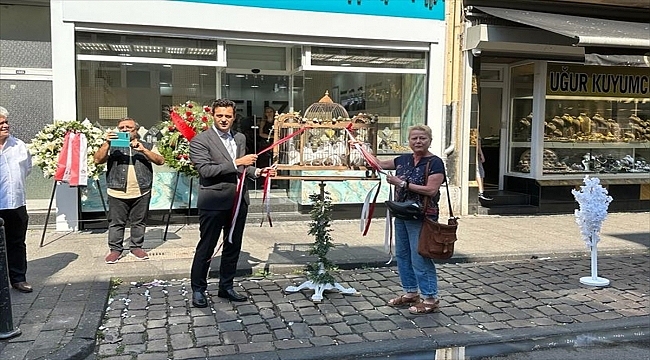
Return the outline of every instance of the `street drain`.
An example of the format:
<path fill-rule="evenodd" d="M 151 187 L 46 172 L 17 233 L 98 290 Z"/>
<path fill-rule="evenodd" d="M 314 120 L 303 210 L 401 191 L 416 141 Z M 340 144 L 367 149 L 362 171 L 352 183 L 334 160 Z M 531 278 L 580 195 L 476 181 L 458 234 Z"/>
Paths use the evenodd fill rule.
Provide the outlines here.
<path fill-rule="evenodd" d="M 147 251 L 150 260 L 166 260 L 173 259 L 194 258 L 195 249 L 172 249 L 160 250 L 156 249 Z M 118 261 L 122 262 L 136 262 L 140 260 L 133 256 L 128 255 L 123 257 Z"/>

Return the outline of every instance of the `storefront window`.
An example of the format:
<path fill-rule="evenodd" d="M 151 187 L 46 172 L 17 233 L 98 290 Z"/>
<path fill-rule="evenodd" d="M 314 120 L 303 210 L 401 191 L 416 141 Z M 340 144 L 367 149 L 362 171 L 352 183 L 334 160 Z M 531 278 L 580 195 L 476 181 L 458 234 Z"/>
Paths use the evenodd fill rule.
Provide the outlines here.
<path fill-rule="evenodd" d="M 87 118 L 106 127 L 114 127 L 118 119 L 128 116 L 133 118 L 146 128 L 154 126 L 163 120 L 170 106 L 180 104 L 189 100 L 208 105 L 216 96 L 216 68 L 210 67 L 156 64 L 77 61 L 78 114 L 80 119 Z"/>
<path fill-rule="evenodd" d="M 550 63 L 547 66 L 547 84 L 545 105 L 543 175 L 599 173 L 607 174 L 626 173 L 626 176 L 646 176 L 650 169 L 650 125 L 647 121 L 650 117 L 650 103 L 648 85 L 648 72 L 646 68 L 617 67 Z"/>
<path fill-rule="evenodd" d="M 191 100 L 208 106 L 217 96 L 217 68 L 211 67 L 118 62 L 77 61 L 77 91 L 78 119 L 86 118 L 106 128 L 114 128 L 121 117 L 132 117 L 143 127 L 142 132 L 155 128 L 161 121 L 165 120 L 170 107 Z M 154 186 L 150 209 L 155 210 L 169 209 L 171 198 L 175 198 L 173 208 L 188 208 L 188 201 L 196 202 L 196 193 L 191 200 L 189 194 L 193 188 L 191 179 L 181 176 L 178 185 L 174 186 L 176 173 L 165 166 L 154 166 Z M 106 200 L 105 176 L 101 176 L 99 182 L 93 182 L 81 191 L 81 212 L 103 212 L 104 205 L 97 189 L 98 184 Z M 145 140 L 155 143 L 157 130 L 145 134 Z"/>
<path fill-rule="evenodd" d="M 304 91 L 295 93 L 294 104 L 302 103 L 306 106 L 318 101 L 327 90 L 333 101 L 341 104 L 348 112 L 350 116 L 360 113 L 366 113 L 378 116 L 379 132 L 377 141 L 379 154 L 388 154 L 408 151 L 407 130 L 412 125 L 424 123 L 426 107 L 425 100 L 425 88 L 426 76 L 419 74 L 392 74 L 341 72 L 305 71 L 302 75 Z"/>

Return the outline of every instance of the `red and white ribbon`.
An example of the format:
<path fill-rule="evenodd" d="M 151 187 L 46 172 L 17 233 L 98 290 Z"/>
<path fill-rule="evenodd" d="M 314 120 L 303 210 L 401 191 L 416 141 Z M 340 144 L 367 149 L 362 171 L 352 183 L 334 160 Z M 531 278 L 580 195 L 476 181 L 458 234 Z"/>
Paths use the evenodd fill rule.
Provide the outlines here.
<path fill-rule="evenodd" d="M 54 177 L 55 180 L 67 183 L 71 186 L 87 186 L 87 139 L 85 134 L 72 131 L 68 131 L 64 138 L 62 149 L 58 156 L 57 167 Z"/>
<path fill-rule="evenodd" d="M 266 176 L 264 180 L 263 189 L 263 193 L 262 202 L 265 210 L 266 216 L 266 220 L 267 218 L 270 226 L 271 227 L 273 226 L 270 212 L 271 212 L 270 202 L 271 176 Z M 260 228 L 262 226 L 264 222 L 264 218 L 263 217 L 260 224 Z"/>
<path fill-rule="evenodd" d="M 362 208 L 361 223 L 364 224 L 361 229 L 364 237 L 368 232 L 376 204 L 376 201 L 380 190 L 381 180 L 380 180 L 378 185 L 376 185 L 368 192 Z M 367 151 L 364 147 L 360 145 L 352 133 L 353 127 L 352 122 L 345 127 L 346 133 L 350 139 L 352 144 L 358 152 L 362 155 L 365 160 L 373 169 L 382 174 L 385 174 L 382 168 L 371 153 Z M 369 202 L 372 195 L 372 191 L 376 188 L 372 203 Z"/>
<path fill-rule="evenodd" d="M 367 194 L 363 205 L 362 210 L 360 225 L 360 229 L 362 232 L 362 236 L 366 236 L 369 229 L 372 217 L 373 216 L 377 198 L 379 194 L 381 187 L 381 179 Z M 373 190 L 375 190 L 374 197 L 372 195 Z M 372 203 L 370 201 L 372 197 Z"/>
<path fill-rule="evenodd" d="M 244 168 L 238 181 L 235 199 L 235 203 L 233 205 L 233 210 L 230 229 L 228 236 L 228 241 L 232 244 L 232 236 L 238 215 L 240 207 L 243 194 L 242 190 L 245 179 L 246 173 L 246 169 Z M 299 130 L 275 142 L 257 153 L 258 156 L 266 152 L 271 150 L 275 147 L 280 145 L 288 141 L 292 138 L 300 134 L 305 131 L 308 127 L 305 126 L 300 128 Z M 265 185 L 264 191 L 263 198 L 267 197 L 270 190 L 270 179 L 267 188 Z M 270 218 L 270 208 L 268 213 Z"/>

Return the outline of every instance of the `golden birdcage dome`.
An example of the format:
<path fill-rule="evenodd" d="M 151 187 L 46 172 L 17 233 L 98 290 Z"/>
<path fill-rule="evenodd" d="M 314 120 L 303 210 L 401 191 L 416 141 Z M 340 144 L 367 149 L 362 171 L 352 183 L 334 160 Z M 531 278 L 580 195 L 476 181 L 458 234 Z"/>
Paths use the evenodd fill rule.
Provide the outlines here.
<path fill-rule="evenodd" d="M 306 110 L 303 117 L 307 120 L 316 121 L 320 122 L 325 121 L 348 119 L 349 116 L 346 110 L 342 105 L 333 102 L 329 95 L 328 91 L 326 91 L 324 96 L 317 102 L 310 105 Z"/>

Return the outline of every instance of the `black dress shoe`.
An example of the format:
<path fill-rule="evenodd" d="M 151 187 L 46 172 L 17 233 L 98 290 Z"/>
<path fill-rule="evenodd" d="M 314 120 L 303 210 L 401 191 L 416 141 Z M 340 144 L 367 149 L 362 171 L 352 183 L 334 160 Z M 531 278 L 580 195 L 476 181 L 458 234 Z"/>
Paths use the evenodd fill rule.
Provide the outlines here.
<path fill-rule="evenodd" d="M 31 293 L 33 290 L 32 286 L 29 283 L 25 282 L 20 282 L 12 284 L 12 287 L 20 292 L 27 293 Z"/>
<path fill-rule="evenodd" d="M 194 293 L 193 291 L 192 302 L 193 306 L 199 308 L 204 308 L 208 306 L 208 302 L 206 297 L 204 293 L 199 291 L 195 291 Z"/>
<path fill-rule="evenodd" d="M 225 298 L 226 298 L 232 301 L 239 302 L 243 302 L 249 299 L 245 296 L 238 293 L 233 289 L 223 290 L 225 289 L 219 289 L 218 293 L 218 297 Z"/>

